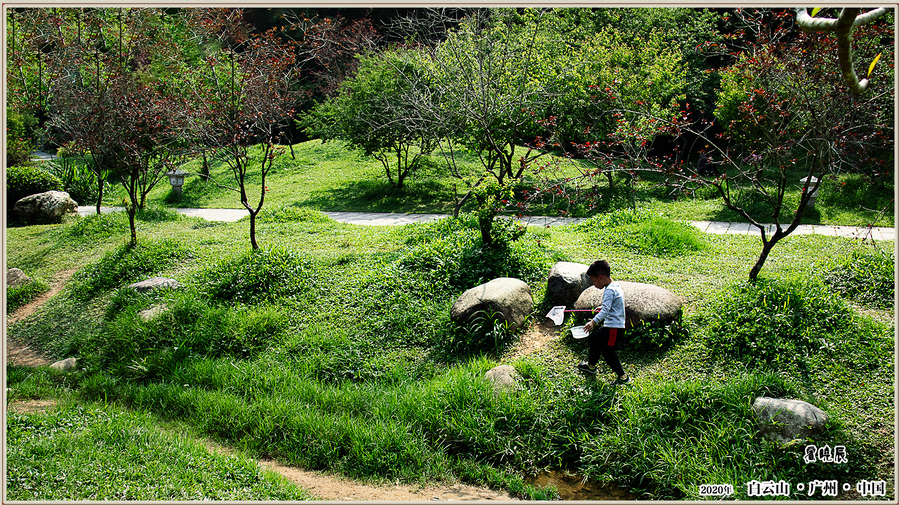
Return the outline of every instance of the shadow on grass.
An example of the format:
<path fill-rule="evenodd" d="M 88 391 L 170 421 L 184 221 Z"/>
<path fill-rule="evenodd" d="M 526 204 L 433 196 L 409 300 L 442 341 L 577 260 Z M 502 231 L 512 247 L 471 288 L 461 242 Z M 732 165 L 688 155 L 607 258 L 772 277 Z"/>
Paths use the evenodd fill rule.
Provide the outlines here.
<path fill-rule="evenodd" d="M 181 196 L 177 195 L 170 187 L 162 201 L 167 205 L 182 208 L 200 208 L 207 207 L 208 203 L 224 195 L 233 195 L 236 202 L 239 200 L 239 194 L 232 190 L 219 186 L 214 183 L 199 176 L 185 178 Z M 233 184 L 233 180 L 227 182 Z"/>
<path fill-rule="evenodd" d="M 381 212 L 432 213 L 452 213 L 454 205 L 453 190 L 433 180 L 407 181 L 402 188 L 397 188 L 384 181 L 359 180 L 342 187 L 326 189 L 312 194 L 308 199 L 293 203 L 294 205 L 332 211 Z"/>
<path fill-rule="evenodd" d="M 773 208 L 758 197 L 759 200 L 752 200 L 752 197 L 738 202 L 738 205 L 742 207 L 745 211 L 759 223 L 770 224 L 776 221 L 773 215 Z M 747 223 L 746 219 L 735 211 L 734 211 L 723 206 L 711 216 L 710 220 L 724 222 Z M 800 222 L 803 224 L 820 224 L 822 220 L 822 214 L 820 210 L 816 208 L 807 208 L 804 212 Z M 777 221 L 783 224 L 787 224 L 792 222 L 794 218 L 795 204 L 788 203 L 784 210 L 781 212 Z"/>

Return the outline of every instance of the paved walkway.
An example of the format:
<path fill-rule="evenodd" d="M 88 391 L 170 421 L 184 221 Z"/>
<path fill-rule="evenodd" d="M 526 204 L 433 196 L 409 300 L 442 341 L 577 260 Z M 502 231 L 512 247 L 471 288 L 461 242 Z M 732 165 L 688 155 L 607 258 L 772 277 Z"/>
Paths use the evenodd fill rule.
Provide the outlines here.
<path fill-rule="evenodd" d="M 444 214 L 369 213 L 363 212 L 325 212 L 326 215 L 339 222 L 364 225 L 381 226 L 399 225 L 440 220 L 449 216 Z M 828 226 L 824 225 L 800 225 L 793 234 L 816 234 L 839 237 L 860 238 L 866 237 L 870 230 L 864 227 Z M 716 234 L 759 235 L 758 229 L 746 223 L 737 223 L 698 221 L 690 223 L 705 233 Z M 245 209 L 195 209 L 177 208 L 179 213 L 189 216 L 202 218 L 209 221 L 235 222 L 249 214 Z M 581 218 L 566 218 L 535 216 L 518 219 L 529 225 L 544 227 L 565 225 L 585 221 Z M 895 228 L 885 227 L 876 227 L 871 229 L 871 238 L 881 241 L 895 241 L 896 233 Z M 82 215 L 94 214 L 97 208 L 93 206 L 80 206 L 77 211 Z M 101 207 L 101 213 L 124 211 L 122 207 Z M 774 230 L 774 225 L 768 225 L 769 230 Z"/>

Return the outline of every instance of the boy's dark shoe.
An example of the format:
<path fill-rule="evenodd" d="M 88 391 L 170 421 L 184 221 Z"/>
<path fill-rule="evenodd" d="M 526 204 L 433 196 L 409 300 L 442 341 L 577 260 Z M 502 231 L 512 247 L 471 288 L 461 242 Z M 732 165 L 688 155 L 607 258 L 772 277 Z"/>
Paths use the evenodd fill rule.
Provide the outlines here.
<path fill-rule="evenodd" d="M 623 385 L 628 384 L 632 381 L 631 380 L 630 376 L 625 375 L 627 376 L 623 379 L 617 377 L 612 383 L 611 381 L 611 385 Z"/>
<path fill-rule="evenodd" d="M 585 361 L 580 363 L 577 367 L 580 370 L 587 373 L 592 374 L 596 374 L 597 372 L 597 368 L 596 366 L 592 366 L 587 362 Z"/>

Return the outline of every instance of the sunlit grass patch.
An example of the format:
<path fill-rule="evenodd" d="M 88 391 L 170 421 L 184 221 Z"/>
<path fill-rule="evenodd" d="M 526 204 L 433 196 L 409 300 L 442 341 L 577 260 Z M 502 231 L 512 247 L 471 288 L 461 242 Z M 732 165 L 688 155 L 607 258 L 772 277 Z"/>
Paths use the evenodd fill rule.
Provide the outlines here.
<path fill-rule="evenodd" d="M 216 454 L 199 443 L 154 427 L 157 423 L 152 416 L 108 407 L 76 405 L 45 413 L 23 414 L 12 412 L 7 415 L 7 499 L 17 501 L 100 501 L 219 500 L 309 500 L 309 494 L 270 471 L 262 470 L 255 461 L 240 456 Z"/>

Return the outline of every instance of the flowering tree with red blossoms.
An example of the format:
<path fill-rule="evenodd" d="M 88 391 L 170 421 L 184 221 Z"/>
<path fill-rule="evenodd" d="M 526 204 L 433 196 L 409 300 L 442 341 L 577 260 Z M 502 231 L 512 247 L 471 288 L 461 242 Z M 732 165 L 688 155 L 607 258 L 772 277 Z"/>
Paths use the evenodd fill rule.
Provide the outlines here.
<path fill-rule="evenodd" d="M 826 177 L 844 172 L 867 172 L 876 177 L 892 165 L 893 74 L 879 76 L 884 82 L 862 94 L 859 86 L 851 86 L 840 39 L 812 29 L 806 34 L 796 29 L 791 11 L 736 10 L 745 28 L 731 35 L 742 50 L 736 52 L 734 64 L 720 71 L 722 78 L 715 117 L 722 132 L 713 135 L 713 122 L 696 121 L 689 108 L 667 118 L 642 110 L 640 104 L 622 102 L 617 86 L 609 86 L 598 99 L 606 100 L 621 128 L 607 141 L 582 145 L 575 156 L 591 160 L 596 167 L 564 182 L 548 179 L 532 195 L 552 193 L 574 199 L 584 196 L 572 182 L 580 182 L 581 188 L 594 188 L 593 180 L 614 171 L 656 173 L 675 194 L 690 194 L 701 188 L 711 189 L 729 210 L 736 212 L 758 230 L 762 248 L 748 276 L 751 281 L 756 279 L 775 244 L 795 231 L 809 208 L 810 201 Z M 718 174 L 704 173 L 678 153 L 663 157 L 649 157 L 649 140 L 658 135 L 692 139 L 701 146 L 700 153 L 719 160 Z M 891 30 L 889 24 L 858 25 L 857 43 L 864 59 L 871 59 Z M 791 191 L 802 183 L 799 199 Z M 861 14 L 858 19 L 870 21 L 878 18 Z M 893 51 L 885 54 L 892 65 Z M 644 132 L 637 136 L 627 132 Z"/>
<path fill-rule="evenodd" d="M 28 9 L 14 13 L 20 32 L 16 41 L 20 50 L 12 55 L 22 67 L 7 75 L 8 85 L 23 92 L 20 106 L 42 111 L 49 116 L 48 123 L 61 140 L 83 155 L 98 178 L 102 199 L 102 184 L 106 174 L 111 173 L 121 182 L 128 196 L 125 203 L 130 225 L 130 245 L 137 244 L 135 212 L 145 205 L 147 195 L 165 176 L 165 172 L 175 167 L 183 154 L 188 131 L 187 109 L 175 80 L 169 79 L 179 52 L 173 24 L 160 23 L 160 12 L 154 9 Z M 40 53 L 36 66 L 26 55 Z"/>
<path fill-rule="evenodd" d="M 251 37 L 245 37 L 246 31 L 239 28 L 240 18 L 233 9 L 225 9 L 220 17 L 206 17 L 208 23 L 203 27 L 207 34 L 227 34 L 218 40 L 227 46 L 207 56 L 192 78 L 195 83 L 192 99 L 197 119 L 195 133 L 204 145 L 211 146 L 215 157 L 224 160 L 231 170 L 235 187 L 214 181 L 218 185 L 239 193 L 240 203 L 250 214 L 250 241 L 254 250 L 259 248 L 256 236 L 256 219 L 264 205 L 267 189 L 266 180 L 275 159 L 286 151 L 279 143 L 282 128 L 287 126 L 293 115 L 298 95 L 295 85 L 295 64 L 297 60 L 291 44 L 278 37 L 274 30 Z"/>

